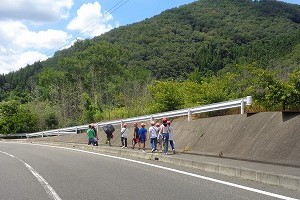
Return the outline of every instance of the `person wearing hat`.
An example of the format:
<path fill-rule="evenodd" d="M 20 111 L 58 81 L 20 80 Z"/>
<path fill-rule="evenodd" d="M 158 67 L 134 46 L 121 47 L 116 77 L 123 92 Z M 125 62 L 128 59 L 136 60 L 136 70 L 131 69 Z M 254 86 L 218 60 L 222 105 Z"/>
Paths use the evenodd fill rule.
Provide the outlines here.
<path fill-rule="evenodd" d="M 127 148 L 127 142 L 128 132 L 127 125 L 128 124 L 124 123 L 122 128 L 121 131 L 121 138 L 122 148 Z"/>
<path fill-rule="evenodd" d="M 143 152 L 145 152 L 145 145 L 147 133 L 147 129 L 145 127 L 145 123 L 142 123 L 138 133 L 139 133 L 139 135 L 140 143 L 142 144 Z"/>
<path fill-rule="evenodd" d="M 138 132 L 139 131 L 138 124 L 136 123 L 134 123 L 134 127 L 133 131 L 134 131 L 132 142 L 132 149 L 134 149 L 136 144 L 138 143 L 139 147 L 139 151 L 140 149 L 139 135 Z"/>
<path fill-rule="evenodd" d="M 171 127 L 171 122 L 169 121 L 167 121 L 167 124 L 169 128 L 169 140 L 172 150 L 173 154 L 175 154 L 174 140 L 174 136 L 173 127 Z"/>
<path fill-rule="evenodd" d="M 162 124 L 160 128 L 160 133 L 161 133 L 163 137 L 163 141 L 165 153 L 166 155 L 168 154 L 168 150 L 169 136 L 169 128 L 167 124 L 167 120 L 168 122 L 167 118 L 163 118 L 162 120 Z"/>
<path fill-rule="evenodd" d="M 89 124 L 87 132 L 88 138 L 88 145 L 92 145 L 91 144 L 94 146 L 95 145 L 94 140 L 94 129 L 93 131 L 92 126 L 93 125 Z"/>
<path fill-rule="evenodd" d="M 163 137 L 161 132 L 160 131 L 160 126 L 161 126 L 159 122 L 157 122 L 155 126 L 156 126 L 157 136 L 157 143 L 160 149 L 160 152 L 163 152 Z"/>
<path fill-rule="evenodd" d="M 157 151 L 157 128 L 155 126 L 155 122 L 153 121 L 152 120 L 151 125 L 149 129 L 149 137 L 152 149 L 152 151 L 150 152 L 154 153 L 152 152 Z"/>

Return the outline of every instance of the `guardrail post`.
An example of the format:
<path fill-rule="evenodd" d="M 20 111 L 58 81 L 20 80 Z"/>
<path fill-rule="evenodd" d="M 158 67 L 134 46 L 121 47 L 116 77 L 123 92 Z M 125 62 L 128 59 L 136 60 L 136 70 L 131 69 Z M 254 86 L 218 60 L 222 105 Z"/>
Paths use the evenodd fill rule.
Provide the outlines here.
<path fill-rule="evenodd" d="M 99 131 L 98 122 L 96 125 L 96 130 L 98 134 Z"/>
<path fill-rule="evenodd" d="M 191 119 L 191 111 L 192 110 L 188 109 L 188 121 L 192 120 Z"/>
<path fill-rule="evenodd" d="M 247 96 L 246 99 L 246 105 L 251 105 L 252 103 L 252 96 Z"/>
<path fill-rule="evenodd" d="M 244 114 L 245 106 L 244 99 L 242 99 L 241 102 L 241 114 Z"/>
<path fill-rule="evenodd" d="M 44 136 L 44 132 L 42 132 L 42 139 Z"/>
<path fill-rule="evenodd" d="M 123 126 L 123 121 L 121 119 L 121 130 Z"/>
<path fill-rule="evenodd" d="M 150 122 L 155 120 L 152 119 L 154 119 L 152 115 L 150 118 Z"/>

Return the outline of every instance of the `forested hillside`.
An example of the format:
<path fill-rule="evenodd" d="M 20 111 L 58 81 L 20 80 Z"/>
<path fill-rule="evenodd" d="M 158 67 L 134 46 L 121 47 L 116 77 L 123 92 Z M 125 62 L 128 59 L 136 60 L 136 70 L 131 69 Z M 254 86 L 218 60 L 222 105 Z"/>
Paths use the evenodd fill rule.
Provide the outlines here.
<path fill-rule="evenodd" d="M 70 48 L 56 52 L 54 56 L 46 61 L 27 66 L 16 72 L 0 76 L 0 133 L 28 132 L 116 118 L 134 116 L 217 102 L 252 95 L 254 103 L 251 109 L 256 111 L 275 110 L 299 110 L 300 96 L 300 6 L 269 0 L 254 1 L 250 0 L 200 0 L 193 3 L 165 11 L 159 15 L 141 22 L 117 28 L 107 33 L 89 40 L 79 40 Z"/>

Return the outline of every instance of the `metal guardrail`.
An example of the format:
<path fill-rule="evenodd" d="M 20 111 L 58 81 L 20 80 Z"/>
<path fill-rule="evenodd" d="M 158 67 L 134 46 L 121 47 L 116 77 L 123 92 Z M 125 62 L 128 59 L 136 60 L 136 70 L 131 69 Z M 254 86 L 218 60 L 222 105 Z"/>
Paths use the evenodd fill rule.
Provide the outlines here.
<path fill-rule="evenodd" d="M 164 117 L 169 117 L 169 118 L 188 115 L 188 121 L 192 120 L 191 119 L 191 115 L 193 114 L 209 112 L 214 111 L 227 109 L 241 107 L 241 114 L 244 114 L 245 105 L 252 105 L 252 96 L 247 96 L 247 97 L 239 99 L 216 103 L 203 106 L 195 107 L 191 108 L 172 111 L 154 114 L 130 118 L 111 121 L 95 123 L 98 129 L 108 124 L 117 125 L 125 123 L 139 122 L 144 121 L 151 121 L 156 119 L 160 119 Z M 69 134 L 77 134 L 79 131 L 88 129 L 88 125 L 82 125 L 80 126 L 70 127 L 66 128 L 51 130 L 33 133 L 26 134 L 26 138 L 33 137 L 40 137 L 56 135 Z"/>
<path fill-rule="evenodd" d="M 26 134 L 24 133 L 19 133 L 17 134 L 0 134 L 0 140 L 1 138 L 6 139 L 17 139 L 26 137 Z"/>

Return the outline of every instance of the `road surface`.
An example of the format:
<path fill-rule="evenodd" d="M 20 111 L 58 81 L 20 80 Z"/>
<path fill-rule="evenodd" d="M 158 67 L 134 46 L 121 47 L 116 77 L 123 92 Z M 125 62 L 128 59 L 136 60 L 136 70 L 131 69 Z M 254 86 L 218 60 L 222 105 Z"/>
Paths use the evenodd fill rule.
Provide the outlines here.
<path fill-rule="evenodd" d="M 116 200 L 157 199 L 161 200 L 168 199 L 199 199 L 204 200 L 208 199 L 221 200 L 262 199 L 260 200 L 275 199 L 287 199 L 291 200 L 300 198 L 300 191 L 287 190 L 280 187 L 272 187 L 258 183 L 240 180 L 191 169 L 182 168 L 159 162 L 127 158 L 121 158 L 111 155 L 105 155 L 81 150 L 30 144 L 0 142 L 0 179 L 1 183 L 0 190 L 0 200 L 23 200 L 27 199 L 34 200 L 52 199 L 59 200 L 82 200 L 87 199 Z"/>

